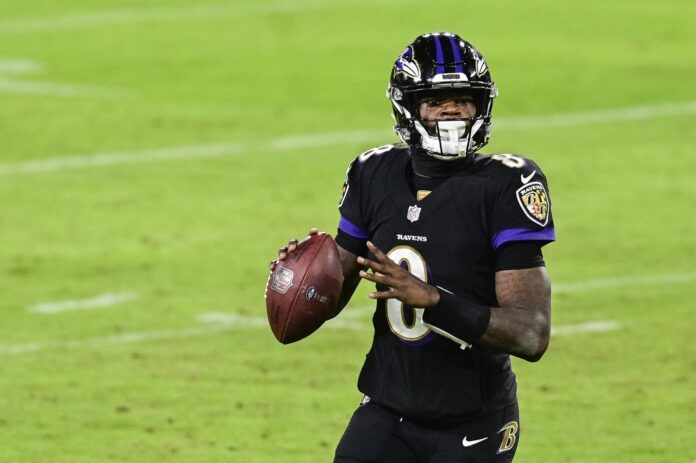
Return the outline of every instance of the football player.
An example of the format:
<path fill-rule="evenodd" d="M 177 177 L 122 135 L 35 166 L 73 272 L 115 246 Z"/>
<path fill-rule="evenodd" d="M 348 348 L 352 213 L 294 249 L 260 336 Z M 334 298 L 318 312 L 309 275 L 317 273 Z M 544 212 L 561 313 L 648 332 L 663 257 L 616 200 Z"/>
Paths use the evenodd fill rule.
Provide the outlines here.
<path fill-rule="evenodd" d="M 498 93 L 484 57 L 470 44 L 452 33 L 430 33 L 417 37 L 398 57 L 392 69 L 387 95 L 393 107 L 395 130 L 403 143 L 372 149 L 358 156 L 348 169 L 339 205 L 340 217 L 337 238 L 345 279 L 340 305 L 345 306 L 362 278 L 377 285 L 370 297 L 376 301 L 373 342 L 359 377 L 358 387 L 364 396 L 336 449 L 335 462 L 430 462 L 509 462 L 513 459 L 521 434 L 516 394 L 516 380 L 510 364 L 509 354 L 535 363 L 546 352 L 550 335 L 550 282 L 540 248 L 555 239 L 547 182 L 541 168 L 531 160 L 515 154 L 484 155 L 477 153 L 489 140 L 493 102 Z M 296 248 L 296 239 L 278 253 L 280 261 Z"/>

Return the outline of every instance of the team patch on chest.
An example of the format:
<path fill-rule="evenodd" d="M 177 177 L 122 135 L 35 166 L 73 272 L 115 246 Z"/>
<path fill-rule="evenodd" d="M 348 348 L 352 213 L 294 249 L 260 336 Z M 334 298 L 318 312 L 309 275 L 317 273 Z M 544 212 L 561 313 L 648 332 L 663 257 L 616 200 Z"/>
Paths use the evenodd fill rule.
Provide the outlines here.
<path fill-rule="evenodd" d="M 539 225 L 544 226 L 548 223 L 549 213 L 548 195 L 542 183 L 538 182 L 533 182 L 519 188 L 516 193 L 517 199 L 521 207 L 525 214 L 530 220 Z"/>

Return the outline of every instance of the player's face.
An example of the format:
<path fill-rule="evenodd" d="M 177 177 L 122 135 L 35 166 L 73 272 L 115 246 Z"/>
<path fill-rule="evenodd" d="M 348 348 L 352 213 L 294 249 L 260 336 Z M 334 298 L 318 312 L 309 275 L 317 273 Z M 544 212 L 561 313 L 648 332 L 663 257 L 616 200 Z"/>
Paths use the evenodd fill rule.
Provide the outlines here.
<path fill-rule="evenodd" d="M 445 93 L 440 95 L 424 97 L 418 101 L 420 118 L 425 128 L 431 133 L 435 131 L 435 122 L 447 120 L 472 120 L 476 115 L 476 108 L 473 97 L 456 93 L 450 94 Z"/>

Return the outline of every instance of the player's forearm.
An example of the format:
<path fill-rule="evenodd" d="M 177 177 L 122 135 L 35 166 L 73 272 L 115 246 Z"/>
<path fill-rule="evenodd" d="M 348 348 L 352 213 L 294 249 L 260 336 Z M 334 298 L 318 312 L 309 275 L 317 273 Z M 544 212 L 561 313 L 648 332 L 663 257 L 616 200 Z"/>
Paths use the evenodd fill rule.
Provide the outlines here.
<path fill-rule="evenodd" d="M 466 299 L 440 290 L 435 304 L 427 308 L 424 314 L 424 320 L 427 324 L 444 332 L 453 339 L 458 339 L 471 343 L 477 343 L 498 351 L 514 355 L 529 361 L 538 361 L 548 347 L 549 331 L 548 316 L 543 315 L 549 311 L 542 308 L 527 309 L 512 307 L 501 307 L 491 308 L 474 303 Z"/>
<path fill-rule="evenodd" d="M 550 325 L 548 321 L 548 317 L 543 314 L 547 312 L 543 307 L 533 310 L 511 307 L 492 308 L 488 327 L 479 342 L 487 347 L 519 357 L 532 362 L 537 361 L 543 356 L 549 344 L 550 336 Z"/>
<path fill-rule="evenodd" d="M 356 260 L 357 256 L 339 246 L 338 247 L 344 278 L 343 286 L 340 294 L 336 313 L 338 314 L 348 303 L 352 296 L 360 281 L 358 274 L 359 270 Z"/>
<path fill-rule="evenodd" d="M 456 338 L 471 343 L 479 343 L 487 347 L 531 361 L 537 361 L 542 357 L 548 346 L 550 334 L 550 284 L 545 267 L 537 267 L 528 269 L 501 271 L 496 274 L 496 293 L 500 307 L 489 307 L 478 304 L 440 288 L 436 292 L 432 286 L 425 293 L 430 294 L 424 317 L 424 321 L 452 335 Z"/>
<path fill-rule="evenodd" d="M 551 291 L 550 282 L 546 268 L 542 266 L 526 269 L 500 271 L 496 273 L 496 294 L 500 307 L 492 310 L 489 325 L 481 340 L 482 344 L 486 345 L 498 350 L 509 353 L 530 361 L 536 361 L 540 359 L 548 347 L 550 335 Z"/>
<path fill-rule="evenodd" d="M 352 278 L 344 276 L 344 282 L 339 298 L 337 310 L 337 314 L 339 312 L 347 305 L 351 298 L 360 281 L 359 277 L 353 276 Z"/>

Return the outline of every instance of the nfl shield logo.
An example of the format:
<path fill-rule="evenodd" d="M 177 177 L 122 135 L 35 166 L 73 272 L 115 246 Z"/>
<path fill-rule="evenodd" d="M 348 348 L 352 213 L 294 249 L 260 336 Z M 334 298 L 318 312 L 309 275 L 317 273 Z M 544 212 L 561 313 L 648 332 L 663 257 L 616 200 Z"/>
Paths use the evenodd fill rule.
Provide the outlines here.
<path fill-rule="evenodd" d="M 418 220 L 420 215 L 421 209 L 421 208 L 416 205 L 412 206 L 409 206 L 407 214 L 407 219 L 412 223 Z"/>
<path fill-rule="evenodd" d="M 273 290 L 282 294 L 285 294 L 293 284 L 294 272 L 288 268 L 280 267 L 272 274 L 271 287 Z"/>

